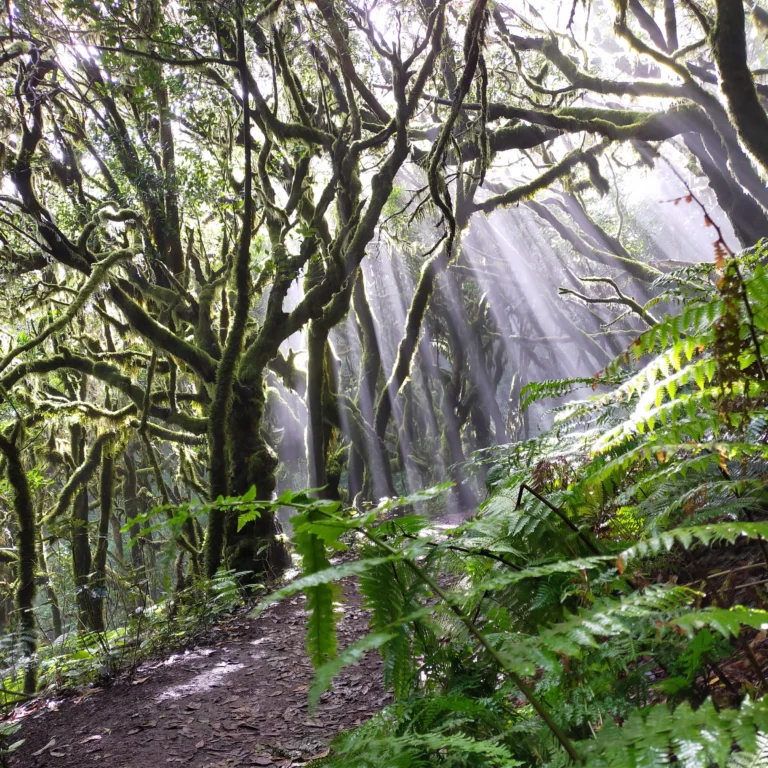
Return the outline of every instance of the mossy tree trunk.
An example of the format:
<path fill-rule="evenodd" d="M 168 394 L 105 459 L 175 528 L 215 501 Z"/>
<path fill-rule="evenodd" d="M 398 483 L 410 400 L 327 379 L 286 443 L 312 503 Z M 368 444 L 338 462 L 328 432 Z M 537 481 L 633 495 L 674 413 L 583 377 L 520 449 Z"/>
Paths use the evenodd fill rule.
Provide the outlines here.
<path fill-rule="evenodd" d="M 276 484 L 277 456 L 267 443 L 262 432 L 266 398 L 263 380 L 248 385 L 240 384 L 235 388 L 233 404 L 230 415 L 230 439 L 233 447 L 231 472 L 228 485 L 228 494 L 236 496 L 246 493 L 251 487 L 255 487 L 257 499 L 272 499 Z M 256 574 L 277 575 L 291 563 L 284 545 L 276 538 L 280 531 L 279 526 L 273 514 L 265 513 L 238 531 L 236 514 L 228 515 L 224 521 L 222 552 L 226 567 L 235 571 Z"/>
<path fill-rule="evenodd" d="M 357 404 L 361 418 L 368 427 L 373 427 L 376 396 L 382 375 L 381 355 L 374 316 L 367 298 L 364 274 L 361 267 L 356 276 L 352 298 L 361 349 Z M 363 450 L 358 446 L 351 448 L 348 468 L 350 480 L 350 494 L 353 499 L 360 493 L 362 497 L 369 498 L 394 495 L 394 487 L 389 468 L 389 459 L 383 437 L 366 429 Z"/>
<path fill-rule="evenodd" d="M 461 433 L 462 421 L 459 414 L 460 410 L 460 391 L 464 358 L 463 352 L 459 349 L 454 351 L 454 360 L 451 374 L 443 373 L 442 377 L 442 396 L 440 400 L 440 405 L 443 418 L 443 436 L 444 451 L 449 457 L 450 477 L 454 484 L 454 493 L 461 507 L 467 510 L 474 509 L 477 505 L 477 498 L 467 482 L 463 472 L 462 467 L 466 459 L 462 442 Z"/>
<path fill-rule="evenodd" d="M 760 102 L 747 58 L 747 42 L 745 28 L 745 13 L 743 0 L 716 0 L 717 20 L 711 35 L 711 46 L 713 57 L 718 69 L 721 90 L 727 101 L 731 117 L 740 138 L 747 149 L 764 171 L 768 174 L 768 115 Z"/>
<path fill-rule="evenodd" d="M 51 612 L 51 621 L 54 635 L 54 639 L 60 637 L 63 632 L 62 616 L 59 602 L 57 594 L 53 584 L 48 566 L 46 553 L 41 531 L 38 525 L 36 532 L 38 567 L 41 576 L 41 583 L 45 590 L 46 596 Z"/>
<path fill-rule="evenodd" d="M 122 525 L 119 517 L 117 513 L 113 513 L 110 518 L 110 522 L 114 552 L 120 563 L 125 564 L 125 560 L 124 541 L 122 531 Z"/>
<path fill-rule="evenodd" d="M 133 520 L 138 516 L 140 509 L 139 488 L 138 484 L 136 463 L 133 454 L 135 446 L 130 443 L 124 454 L 123 459 L 124 472 L 122 488 L 126 522 Z M 138 523 L 133 522 L 130 526 L 128 532 L 131 541 L 130 552 L 131 565 L 140 591 L 143 595 L 147 590 L 143 545 L 139 534 L 141 529 Z"/>
<path fill-rule="evenodd" d="M 75 496 L 70 519 L 70 529 L 73 573 L 77 611 L 77 624 L 79 629 L 90 630 L 94 628 L 91 601 L 90 578 L 92 562 L 88 528 L 89 518 L 87 479 Z M 79 425 L 75 425 L 70 429 L 72 456 L 76 466 L 83 466 L 85 462 L 85 430 Z"/>
<path fill-rule="evenodd" d="M 37 562 L 36 543 L 36 522 L 32 498 L 28 479 L 17 444 L 21 431 L 17 428 L 11 437 L 0 435 L 0 450 L 5 455 L 7 477 L 14 496 L 14 508 L 18 529 L 18 585 L 16 591 L 16 606 L 19 613 L 19 624 L 22 646 L 24 653 L 24 692 L 31 695 L 35 692 L 37 681 L 37 667 L 35 658 L 37 647 L 37 632 L 34 611 L 34 603 L 36 592 L 35 571 Z"/>
<path fill-rule="evenodd" d="M 241 358 L 250 308 L 251 274 L 251 247 L 254 216 L 253 183 L 253 140 L 251 134 L 250 75 L 246 58 L 243 3 L 236 3 L 236 52 L 240 84 L 245 97 L 243 101 L 243 135 L 245 158 L 245 173 L 243 187 L 243 220 L 237 245 L 233 274 L 236 296 L 234 312 L 217 372 L 215 390 L 208 417 L 210 493 L 211 501 L 231 495 L 243 495 L 253 484 L 259 498 L 270 499 L 274 488 L 275 458 L 261 435 L 265 404 L 263 369 L 258 370 L 247 387 L 237 380 L 237 368 Z M 214 506 L 210 513 L 205 552 L 205 571 L 210 578 L 218 569 L 224 556 L 227 567 L 242 571 L 262 572 L 267 569 L 256 567 L 262 556 L 256 548 L 256 530 L 266 528 L 268 533 L 272 533 L 268 512 L 238 533 L 236 515 Z"/>
<path fill-rule="evenodd" d="M 96 631 L 103 631 L 105 627 L 104 616 L 107 590 L 106 585 L 106 564 L 109 540 L 109 528 L 112 515 L 112 503 L 114 484 L 114 458 L 110 449 L 105 449 L 102 456 L 99 486 L 99 519 L 95 551 L 93 559 L 93 573 L 91 581 L 91 614 L 92 628 Z"/>

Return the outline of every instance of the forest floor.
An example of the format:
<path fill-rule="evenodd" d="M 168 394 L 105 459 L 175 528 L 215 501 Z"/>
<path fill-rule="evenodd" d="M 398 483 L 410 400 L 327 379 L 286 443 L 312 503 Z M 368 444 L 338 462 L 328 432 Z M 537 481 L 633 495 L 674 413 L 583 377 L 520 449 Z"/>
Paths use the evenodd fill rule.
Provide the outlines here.
<path fill-rule="evenodd" d="M 104 689 L 78 691 L 57 700 L 38 701 L 24 719 L 22 730 L 12 738 L 26 739 L 9 763 L 15 768 L 79 768 L 108 764 L 112 768 L 152 768 L 176 763 L 202 768 L 273 766 L 283 768 L 304 765 L 307 760 L 325 755 L 330 738 L 372 716 L 388 699 L 383 692 L 381 660 L 371 653 L 358 665 L 343 670 L 310 718 L 306 694 L 314 672 L 304 649 L 305 601 L 301 595 L 280 601 L 255 618 L 244 612 L 221 622 L 197 640 L 194 648 L 143 664 L 130 677 Z M 343 584 L 347 599 L 339 626 L 339 647 L 344 647 L 365 634 L 367 619 L 353 581 Z"/>

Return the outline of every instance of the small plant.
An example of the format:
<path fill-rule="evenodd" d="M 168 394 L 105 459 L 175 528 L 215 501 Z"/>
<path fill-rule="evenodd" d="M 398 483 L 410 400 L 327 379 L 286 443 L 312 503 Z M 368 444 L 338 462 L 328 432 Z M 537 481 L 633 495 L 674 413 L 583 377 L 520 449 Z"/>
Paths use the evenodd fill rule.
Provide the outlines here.
<path fill-rule="evenodd" d="M 8 766 L 8 757 L 20 747 L 24 743 L 24 739 L 19 739 L 12 742 L 12 737 L 21 729 L 21 723 L 9 722 L 2 722 L 0 725 L 0 765 L 4 766 Z"/>
<path fill-rule="evenodd" d="M 106 683 L 120 673 L 134 668 L 144 659 L 183 645 L 212 626 L 221 617 L 231 613 L 246 602 L 249 593 L 242 586 L 242 577 L 247 574 L 221 569 L 212 579 L 196 578 L 184 589 L 157 603 L 138 608 L 127 624 L 101 632 L 66 632 L 48 645 L 40 647 L 38 654 L 39 684 L 42 689 L 56 689 L 95 683 Z M 10 636 L 5 638 L 3 653 L 5 664 L 2 675 L 7 704 L 11 706 L 21 700 L 23 678 L 21 660 L 17 654 L 18 642 Z"/>

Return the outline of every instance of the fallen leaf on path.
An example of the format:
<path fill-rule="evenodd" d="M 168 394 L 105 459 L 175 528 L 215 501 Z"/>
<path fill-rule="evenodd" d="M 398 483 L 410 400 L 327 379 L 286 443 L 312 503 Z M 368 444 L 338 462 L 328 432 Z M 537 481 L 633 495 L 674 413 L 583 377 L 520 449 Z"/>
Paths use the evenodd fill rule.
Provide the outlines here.
<path fill-rule="evenodd" d="M 50 753 L 51 756 L 59 758 L 66 757 L 66 754 L 62 752 L 52 751 Z"/>
<path fill-rule="evenodd" d="M 103 736 L 99 735 L 93 735 L 81 740 L 81 742 L 79 743 L 83 744 L 94 741 L 101 740 Z"/>
<path fill-rule="evenodd" d="M 82 692 L 82 694 L 75 701 L 79 703 L 88 697 L 93 695 L 102 691 L 104 689 L 96 687 L 96 688 L 88 689 Z M 58 711 L 58 705 L 56 704 L 49 708 L 53 711 Z"/>
<path fill-rule="evenodd" d="M 56 738 L 52 738 L 48 743 L 37 751 L 33 753 L 33 756 L 38 756 L 56 744 Z"/>
<path fill-rule="evenodd" d="M 202 740 L 195 744 L 196 749 L 201 749 L 205 746 L 205 742 Z"/>

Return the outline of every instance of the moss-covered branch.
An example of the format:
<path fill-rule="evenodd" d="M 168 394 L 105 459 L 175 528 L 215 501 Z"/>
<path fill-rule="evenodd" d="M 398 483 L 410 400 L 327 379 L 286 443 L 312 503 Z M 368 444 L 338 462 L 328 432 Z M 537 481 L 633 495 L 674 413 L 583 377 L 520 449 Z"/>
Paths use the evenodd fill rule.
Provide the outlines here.
<path fill-rule="evenodd" d="M 93 442 L 85 459 L 72 474 L 60 492 L 54 508 L 42 519 L 41 525 L 48 525 L 66 512 L 75 495 L 84 485 L 88 483 L 101 462 L 102 450 L 117 437 L 115 432 L 104 432 Z"/>
<path fill-rule="evenodd" d="M 88 300 L 107 278 L 109 270 L 115 264 L 133 257 L 133 251 L 125 249 L 114 252 L 95 264 L 89 277 L 67 309 L 59 318 L 49 324 L 38 334 L 28 341 L 15 347 L 6 354 L 0 362 L 0 372 L 6 369 L 11 362 L 21 354 L 35 348 L 41 344 L 49 337 L 69 324 Z"/>
<path fill-rule="evenodd" d="M 0 381 L 0 387 L 10 390 L 20 381 L 31 375 L 41 375 L 64 369 L 69 369 L 91 376 L 104 382 L 130 398 L 138 410 L 142 409 L 145 393 L 131 378 L 109 363 L 74 354 L 63 348 L 61 353 L 37 360 L 21 363 L 5 374 Z M 150 407 L 149 415 L 196 434 L 206 433 L 207 421 L 190 415 L 180 410 L 173 410 L 152 403 Z"/>
<path fill-rule="evenodd" d="M 110 297 L 127 318 L 132 328 L 151 342 L 166 352 L 190 365 L 205 381 L 210 383 L 216 380 L 217 361 L 203 350 L 188 342 L 159 322 L 147 312 L 136 302 L 119 286 L 113 283 L 110 292 Z"/>
<path fill-rule="evenodd" d="M 506 207 L 531 198 L 539 191 L 546 188 L 556 180 L 571 172 L 576 166 L 600 155 L 607 147 L 607 143 L 601 143 L 586 150 L 577 149 L 566 154 L 564 158 L 531 181 L 509 190 L 499 195 L 495 195 L 481 202 L 472 203 L 472 210 L 489 213 L 501 207 Z"/>
<path fill-rule="evenodd" d="M 210 497 L 214 502 L 217 498 L 229 495 L 230 485 L 231 452 L 238 449 L 229 443 L 231 410 L 236 369 L 241 356 L 250 307 L 251 274 L 250 269 L 250 251 L 254 214 L 253 191 L 252 137 L 250 131 L 250 100 L 247 95 L 249 74 L 246 56 L 244 30 L 244 4 L 238 1 L 236 25 L 238 70 L 243 94 L 243 113 L 245 164 L 243 222 L 238 243 L 233 272 L 236 294 L 234 313 L 217 373 L 215 390 L 209 412 L 208 431 Z M 205 568 L 208 576 L 212 577 L 220 565 L 224 542 L 224 511 L 214 508 L 210 512 L 205 551 Z"/>
<path fill-rule="evenodd" d="M 525 204 L 545 221 L 567 242 L 581 255 L 593 262 L 618 268 L 646 283 L 650 283 L 663 274 L 657 269 L 627 256 L 593 247 L 572 228 L 567 226 L 544 204 L 531 200 Z"/>

